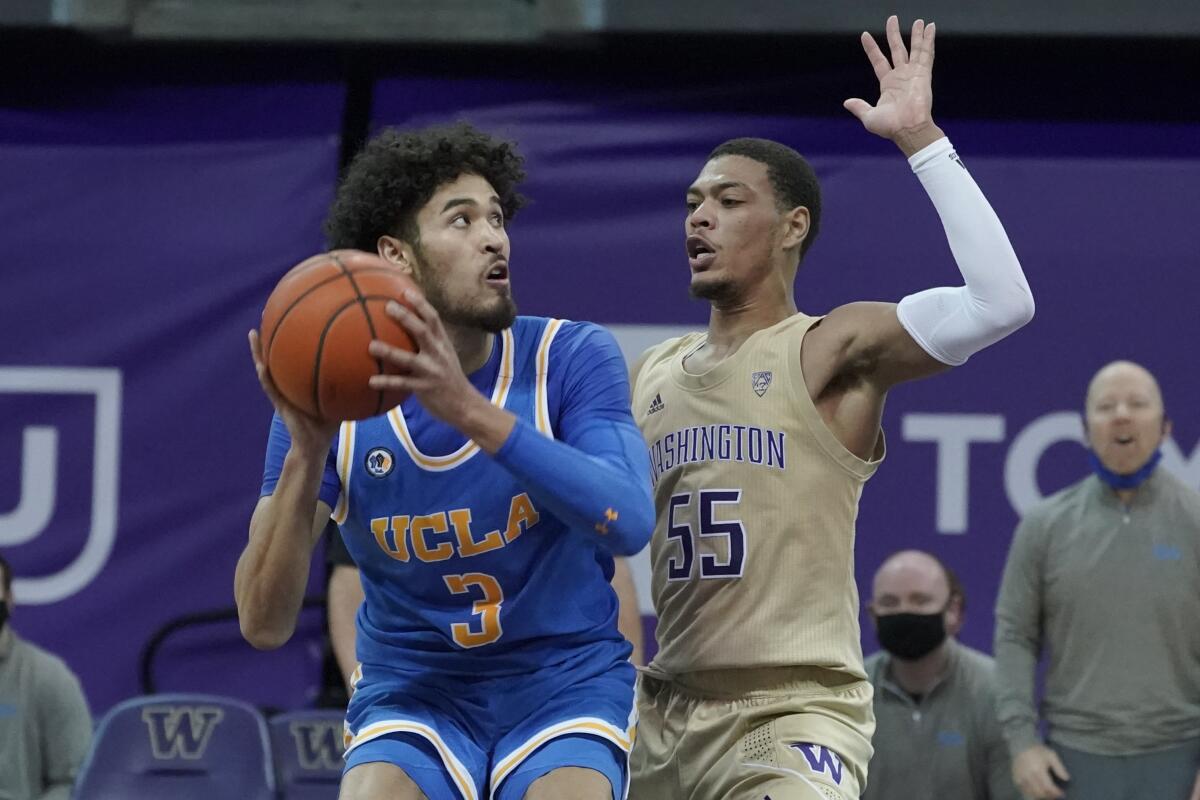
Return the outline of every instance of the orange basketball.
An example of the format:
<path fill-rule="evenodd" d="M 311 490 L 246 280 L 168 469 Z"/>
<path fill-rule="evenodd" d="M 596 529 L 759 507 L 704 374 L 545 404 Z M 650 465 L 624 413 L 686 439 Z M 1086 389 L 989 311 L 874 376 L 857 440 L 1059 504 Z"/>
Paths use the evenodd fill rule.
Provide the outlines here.
<path fill-rule="evenodd" d="M 312 256 L 289 271 L 277 284 L 263 310 L 260 333 L 263 358 L 273 382 L 287 400 L 311 416 L 332 421 L 363 419 L 384 413 L 404 400 L 406 394 L 373 390 L 367 380 L 375 374 L 395 374 L 397 370 L 368 353 L 368 343 L 375 338 L 411 352 L 418 349 L 408 332 L 384 312 L 389 300 L 403 301 L 404 290 L 417 289 L 414 283 L 396 267 L 375 254 L 352 250 L 339 250 Z"/>

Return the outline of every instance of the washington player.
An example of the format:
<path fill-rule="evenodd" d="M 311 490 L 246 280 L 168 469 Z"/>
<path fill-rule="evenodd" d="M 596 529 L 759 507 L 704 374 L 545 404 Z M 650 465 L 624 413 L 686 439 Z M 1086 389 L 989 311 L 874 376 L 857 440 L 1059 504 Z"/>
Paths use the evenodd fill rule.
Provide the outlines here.
<path fill-rule="evenodd" d="M 609 333 L 594 325 L 518 316 L 509 289 L 509 242 L 505 224 L 520 206 L 521 161 L 511 145 L 463 125 L 378 136 L 354 162 L 339 192 L 328 226 L 333 246 L 373 250 L 418 282 L 424 295 L 410 297 L 415 313 L 391 303 L 387 312 L 408 328 L 421 348 L 415 355 L 373 341 L 370 352 L 399 366 L 402 375 L 372 378 L 373 387 L 412 391 L 411 399 L 382 416 L 339 427 L 308 418 L 282 400 L 264 369 L 256 335 L 250 339 L 261 383 L 277 410 L 269 444 L 263 488 L 234 583 L 245 638 L 258 647 L 278 647 L 292 634 L 314 545 L 332 514 L 360 571 L 366 599 L 357 616 L 357 671 L 347 717 L 347 764 L 340 795 L 343 800 L 621 798 L 627 788 L 626 764 L 635 722 L 630 647 L 617 630 L 617 600 L 612 590 L 613 556 L 633 554 L 644 546 L 654 525 L 645 450 L 631 417 L 623 357 Z"/>
<path fill-rule="evenodd" d="M 861 488 L 885 455 L 880 420 L 887 391 L 896 384 L 946 370 L 1024 325 L 1033 316 L 1033 298 L 1001 224 L 931 115 L 934 26 L 915 21 L 908 53 L 895 16 L 886 25 L 891 64 L 868 33 L 861 40 L 881 86 L 877 105 L 853 98 L 844 104 L 870 131 L 894 141 L 906 155 L 940 215 L 966 286 L 930 289 L 891 303 L 851 303 L 820 317 L 798 313 L 791 291 L 800 261 L 817 234 L 820 218 L 819 186 L 809 165 L 790 147 L 759 139 L 735 139 L 716 148 L 687 192 L 686 242 L 691 270 L 691 294 L 711 302 L 709 329 L 655 346 L 634 366 L 634 411 L 649 447 L 658 518 L 651 553 L 660 650 L 639 685 L 639 729 L 632 764 L 635 799 L 809 800 L 859 798 L 871 753 L 872 693 L 863 670 L 853 566 L 854 525 Z"/>

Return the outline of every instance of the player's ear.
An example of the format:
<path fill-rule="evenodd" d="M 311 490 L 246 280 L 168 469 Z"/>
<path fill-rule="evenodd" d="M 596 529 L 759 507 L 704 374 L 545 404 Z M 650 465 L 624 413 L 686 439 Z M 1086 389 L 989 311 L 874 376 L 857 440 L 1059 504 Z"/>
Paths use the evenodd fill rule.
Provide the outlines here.
<path fill-rule="evenodd" d="M 394 264 L 407 274 L 413 274 L 416 262 L 414 250 L 407 242 L 389 235 L 382 235 L 377 242 L 377 251 L 382 258 Z"/>
<path fill-rule="evenodd" d="M 809 232 L 811 220 L 809 210 L 803 206 L 798 206 L 783 214 L 784 233 L 782 245 L 785 250 L 799 248 Z"/>

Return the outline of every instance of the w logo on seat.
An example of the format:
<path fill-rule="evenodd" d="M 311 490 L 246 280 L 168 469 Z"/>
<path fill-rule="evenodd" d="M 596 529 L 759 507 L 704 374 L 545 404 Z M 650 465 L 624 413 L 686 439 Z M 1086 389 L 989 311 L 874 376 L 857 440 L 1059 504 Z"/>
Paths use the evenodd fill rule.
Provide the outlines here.
<path fill-rule="evenodd" d="M 794 743 L 789 746 L 803 755 L 812 771 L 816 773 L 826 773 L 836 784 L 840 785 L 842 781 L 843 765 L 836 753 L 823 746 L 806 743 Z"/>
<path fill-rule="evenodd" d="M 320 770 L 341 771 L 344 748 L 342 724 L 332 720 L 326 721 L 295 721 L 288 726 L 297 749 L 297 759 L 301 769 L 313 771 Z"/>
<path fill-rule="evenodd" d="M 142 710 L 142 719 L 148 727 L 150 742 L 154 758 L 160 760 L 180 759 L 195 760 L 202 758 L 215 728 L 224 716 L 224 710 L 211 706 L 153 706 Z"/>

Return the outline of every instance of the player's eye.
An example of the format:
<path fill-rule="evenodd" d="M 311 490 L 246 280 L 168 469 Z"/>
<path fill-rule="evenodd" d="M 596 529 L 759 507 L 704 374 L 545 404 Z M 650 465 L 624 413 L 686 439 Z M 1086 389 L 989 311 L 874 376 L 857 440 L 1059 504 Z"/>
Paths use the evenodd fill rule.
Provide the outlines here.
<path fill-rule="evenodd" d="M 699 207 L 699 203 L 693 200 L 688 200 L 685 204 L 688 212 L 692 213 Z"/>
<path fill-rule="evenodd" d="M 490 217 L 492 224 L 497 227 L 503 227 L 505 222 L 503 214 L 498 212 L 494 212 Z"/>
<path fill-rule="evenodd" d="M 470 225 L 470 219 L 466 213 L 461 213 L 454 216 L 451 220 L 451 225 L 457 227 L 466 227 Z"/>
<path fill-rule="evenodd" d="M 732 207 L 740 204 L 741 203 L 740 199 L 731 197 L 721 197 L 721 203 L 723 207 Z"/>

